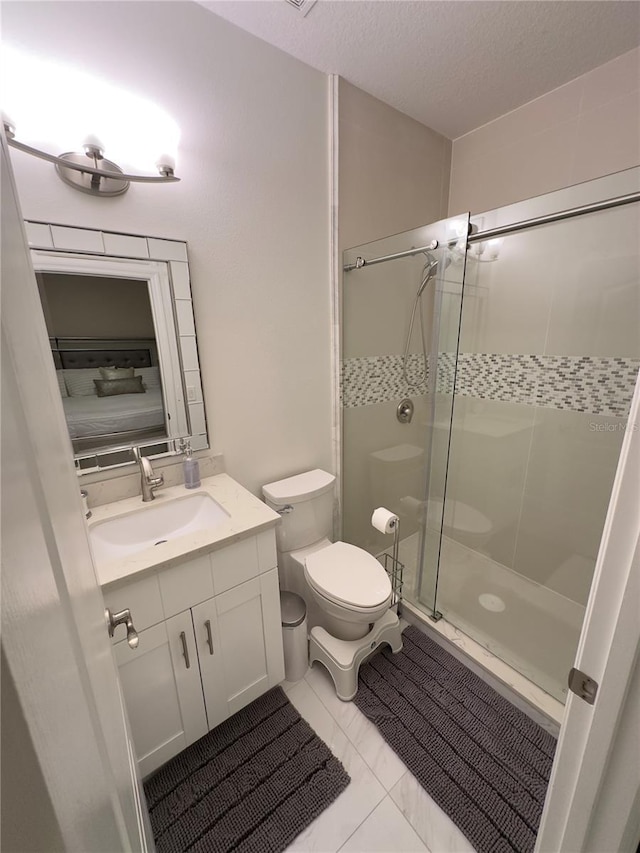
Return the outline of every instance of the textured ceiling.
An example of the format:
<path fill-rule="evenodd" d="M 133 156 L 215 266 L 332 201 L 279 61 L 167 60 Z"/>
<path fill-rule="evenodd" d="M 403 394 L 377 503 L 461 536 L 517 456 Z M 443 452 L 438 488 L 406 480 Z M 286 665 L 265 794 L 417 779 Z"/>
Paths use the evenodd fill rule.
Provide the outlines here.
<path fill-rule="evenodd" d="M 325 73 L 336 73 L 385 102 L 453 139 L 640 45 L 640 3 L 635 0 L 563 0 L 530 2 L 526 0 L 371 0 L 319 0 L 305 18 L 285 0 L 203 0 L 200 5 Z"/>

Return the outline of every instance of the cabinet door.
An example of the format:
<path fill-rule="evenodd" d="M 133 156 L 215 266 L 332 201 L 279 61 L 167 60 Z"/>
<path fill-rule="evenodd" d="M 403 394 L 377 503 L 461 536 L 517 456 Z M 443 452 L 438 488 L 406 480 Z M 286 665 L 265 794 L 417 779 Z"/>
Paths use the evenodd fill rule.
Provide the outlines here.
<path fill-rule="evenodd" d="M 208 731 L 190 610 L 164 622 L 140 632 L 138 647 L 133 651 L 125 641 L 118 643 L 114 648 L 141 776 L 146 776 Z M 187 668 L 183 647 L 190 660 Z"/>
<path fill-rule="evenodd" d="M 198 625 L 202 618 L 198 611 L 205 606 L 220 652 L 215 670 L 210 673 L 203 668 L 203 684 L 207 708 L 214 708 L 214 719 L 223 711 L 222 701 L 226 706 L 226 716 L 233 714 L 284 678 L 284 670 L 277 570 L 273 570 L 217 596 L 212 601 L 193 609 L 197 636 L 200 637 Z M 217 655 L 204 654 L 200 651 L 201 659 L 212 661 Z M 198 639 L 199 650 L 204 647 Z M 210 715 L 210 726 L 215 725 Z"/>

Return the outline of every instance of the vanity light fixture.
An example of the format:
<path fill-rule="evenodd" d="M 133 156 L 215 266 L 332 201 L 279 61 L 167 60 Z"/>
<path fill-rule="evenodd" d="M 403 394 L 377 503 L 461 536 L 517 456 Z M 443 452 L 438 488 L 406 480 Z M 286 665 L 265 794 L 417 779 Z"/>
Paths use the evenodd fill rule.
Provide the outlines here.
<path fill-rule="evenodd" d="M 56 156 L 18 141 L 15 137 L 15 128 L 8 120 L 3 119 L 4 128 L 9 146 L 54 164 L 58 175 L 67 184 L 83 192 L 96 196 L 117 196 L 126 192 L 131 182 L 146 183 L 172 183 L 180 180 L 174 173 L 174 159 L 168 155 L 161 157 L 157 163 L 158 175 L 142 175 L 125 173 L 117 164 L 105 158 L 102 145 L 96 137 L 87 137 L 82 146 L 84 152 L 69 152 Z"/>

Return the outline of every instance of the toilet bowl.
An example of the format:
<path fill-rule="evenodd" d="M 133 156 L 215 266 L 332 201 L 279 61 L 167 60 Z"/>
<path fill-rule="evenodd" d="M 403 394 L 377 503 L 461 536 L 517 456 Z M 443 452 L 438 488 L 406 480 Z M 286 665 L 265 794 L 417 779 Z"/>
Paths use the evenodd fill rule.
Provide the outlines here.
<path fill-rule="evenodd" d="M 358 547 L 342 542 L 332 543 L 328 543 L 307 556 L 304 565 L 304 576 L 313 598 L 324 615 L 324 626 L 331 635 L 339 639 L 350 640 L 360 639 L 368 633 L 372 624 L 382 617 L 391 604 L 392 592 L 390 579 L 381 564 L 372 556 Z"/>
<path fill-rule="evenodd" d="M 357 671 L 365 651 L 384 641 L 397 651 L 402 645 L 397 614 L 388 612 L 392 601 L 391 581 L 380 562 L 365 550 L 345 542 L 332 542 L 330 538 L 333 526 L 333 493 L 335 478 L 319 468 L 263 486 L 263 494 L 268 505 L 281 514 L 282 522 L 276 527 L 280 588 L 302 596 L 307 604 L 307 616 L 315 658 L 326 665 L 333 677 L 340 698 L 352 698 L 357 688 Z"/>
<path fill-rule="evenodd" d="M 308 607 L 309 628 L 320 625 L 338 639 L 353 640 L 365 636 L 371 626 L 390 606 L 392 593 L 390 581 L 383 567 L 375 557 L 359 547 L 342 542 L 332 542 L 330 538 L 333 525 L 333 493 L 335 476 L 317 469 L 262 486 L 266 503 L 282 515 L 282 522 L 276 529 L 280 586 L 303 597 Z"/>

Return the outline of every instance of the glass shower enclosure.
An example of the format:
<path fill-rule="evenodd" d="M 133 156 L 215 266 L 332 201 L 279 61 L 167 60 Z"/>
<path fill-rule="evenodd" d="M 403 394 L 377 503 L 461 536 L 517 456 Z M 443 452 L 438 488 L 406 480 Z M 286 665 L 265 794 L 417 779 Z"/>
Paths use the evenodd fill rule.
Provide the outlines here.
<path fill-rule="evenodd" d="M 405 566 L 404 600 L 434 620 L 442 617 L 562 702 L 566 696 L 566 679 L 575 655 L 630 404 L 640 364 L 640 204 L 636 202 L 544 222 L 544 216 L 639 191 L 640 171 L 636 169 L 470 218 L 474 231 L 467 244 L 468 217 L 459 217 L 349 250 L 344 254 L 342 395 L 343 433 L 343 538 L 378 554 L 390 545 L 369 526 L 372 509 L 382 504 L 400 516 L 400 557 Z M 406 399 L 414 405 L 410 423 L 398 421 L 397 410 Z M 439 262 L 419 297 L 428 263 Z M 420 333 L 419 312 L 423 315 L 425 341 Z M 437 248 L 413 253 L 437 240 Z"/>

